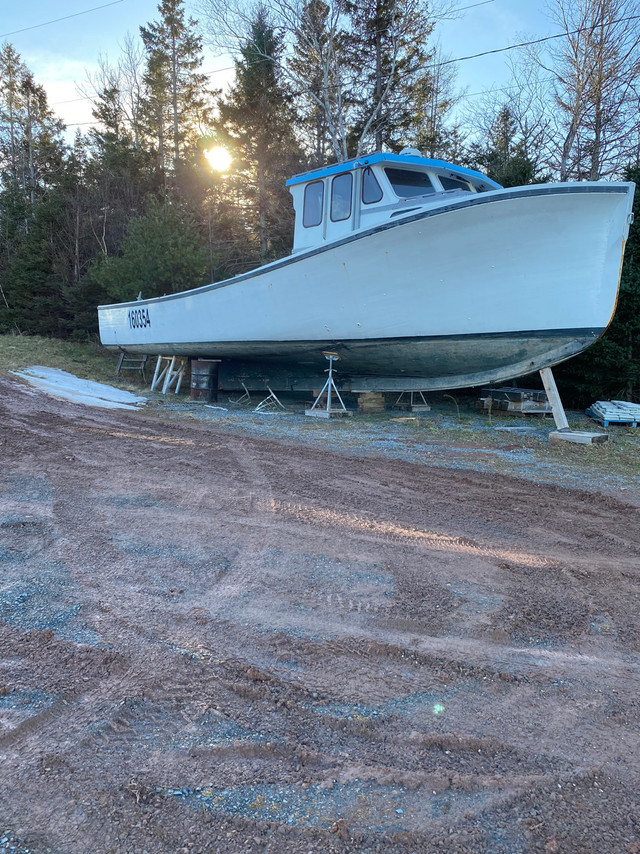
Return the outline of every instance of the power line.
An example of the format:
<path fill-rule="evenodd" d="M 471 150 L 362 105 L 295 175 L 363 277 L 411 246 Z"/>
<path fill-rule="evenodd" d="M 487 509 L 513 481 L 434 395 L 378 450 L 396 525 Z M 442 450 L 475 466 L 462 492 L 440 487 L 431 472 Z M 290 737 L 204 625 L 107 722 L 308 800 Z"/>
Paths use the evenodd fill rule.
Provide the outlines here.
<path fill-rule="evenodd" d="M 542 43 L 579 34 L 593 29 L 593 26 L 585 26 L 575 30 L 556 34 L 510 45 L 461 57 L 440 61 L 432 65 L 433 68 L 443 67 L 455 63 L 497 54 L 520 48 Z M 610 25 L 627 22 L 640 19 L 640 14 L 629 16 L 609 22 Z M 235 69 L 235 65 L 201 73 L 208 77 L 216 74 Z M 460 11 L 464 9 L 487 4 L 495 0 L 482 0 L 482 2 L 459 8 L 453 11 Z M 89 97 L 72 99 L 76 101 L 87 100 L 93 100 Z M 485 92 L 477 92 L 467 97 L 475 97 Z M 115 3 L 105 4 L 112 5 L 125 0 L 115 0 Z M 56 102 L 60 104 L 73 102 Z M 484 90 L 488 92 L 492 90 Z"/>
<path fill-rule="evenodd" d="M 452 13 L 466 10 L 480 6 L 486 5 L 490 3 L 495 2 L 495 0 L 480 0 L 482 1 L 466 6 L 457 8 L 452 10 Z"/>
<path fill-rule="evenodd" d="M 0 34 L 0 38 L 4 38 L 10 36 L 46 26 L 55 23 L 67 20 L 98 10 L 125 2 L 125 0 L 113 0 L 111 2 L 82 11 L 45 22 L 20 29 L 8 33 Z"/>
<path fill-rule="evenodd" d="M 485 5 L 495 2 L 495 0 L 482 0 L 478 2 L 451 10 L 451 14 L 463 11 Z M 235 65 L 207 71 L 200 72 L 206 76 L 212 76 L 216 74 L 235 70 Z M 51 106 L 59 106 L 86 100 L 93 100 L 89 96 L 52 103 Z M 113 3 L 104 4 L 108 6 L 117 4 L 125 0 L 114 0 Z M 85 14 L 95 10 L 93 9 L 76 14 Z M 99 9 L 105 7 L 101 6 L 94 8 Z M 45 26 L 46 24 L 35 25 L 38 26 Z M 55 20 L 65 20 L 64 18 Z M 56 21 L 46 22 L 53 23 Z M 4 37 L 0 34 L 0 38 Z M 19 30 L 18 33 L 24 30 Z M 74 17 L 73 15 L 67 17 Z M 11 35 L 10 33 L 4 35 Z"/>
<path fill-rule="evenodd" d="M 539 44 L 556 39 L 576 35 L 593 29 L 594 25 L 579 28 L 573 31 L 564 32 L 528 41 L 510 45 L 500 48 L 482 52 L 475 54 L 442 61 L 435 65 L 442 66 L 504 52 L 515 49 Z M 632 15 L 620 19 L 609 22 L 609 25 L 628 22 L 632 20 L 640 19 L 640 15 Z"/>

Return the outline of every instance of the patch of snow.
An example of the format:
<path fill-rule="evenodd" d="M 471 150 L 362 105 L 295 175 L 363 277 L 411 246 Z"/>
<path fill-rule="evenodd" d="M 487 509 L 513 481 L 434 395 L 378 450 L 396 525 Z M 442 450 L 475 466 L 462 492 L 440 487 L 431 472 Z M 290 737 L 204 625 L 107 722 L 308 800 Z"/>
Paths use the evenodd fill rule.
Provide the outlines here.
<path fill-rule="evenodd" d="M 134 410 L 146 403 L 146 399 L 129 392 L 100 383 L 81 379 L 70 373 L 58 369 L 39 366 L 33 366 L 21 372 L 13 370 L 13 374 L 27 380 L 30 384 L 55 397 L 69 400 L 86 405 L 107 408 L 120 408 Z"/>

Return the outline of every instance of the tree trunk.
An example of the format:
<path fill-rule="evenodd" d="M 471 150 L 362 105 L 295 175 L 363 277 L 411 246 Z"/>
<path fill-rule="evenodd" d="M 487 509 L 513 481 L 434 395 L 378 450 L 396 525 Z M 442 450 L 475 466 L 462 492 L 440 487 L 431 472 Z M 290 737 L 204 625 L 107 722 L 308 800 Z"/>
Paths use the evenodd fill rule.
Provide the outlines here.
<path fill-rule="evenodd" d="M 174 142 L 174 169 L 177 170 L 179 158 L 179 126 L 178 103 L 178 82 L 177 59 L 177 49 L 175 40 L 175 36 L 172 35 L 172 52 L 171 56 L 172 68 L 172 77 L 171 81 L 172 87 L 172 100 L 173 120 Z"/>
<path fill-rule="evenodd" d="M 259 148 L 257 169 L 258 171 L 258 202 L 259 224 L 260 259 L 263 264 L 266 260 L 268 248 L 267 223 L 266 218 L 267 195 L 266 188 L 266 178 L 264 164 L 264 154 Z"/>
<path fill-rule="evenodd" d="M 382 91 L 381 48 L 381 34 L 378 29 L 376 33 L 376 70 L 375 93 L 377 109 L 380 111 L 381 107 Z M 379 114 L 378 117 L 378 123 L 375 134 L 375 150 L 381 153 L 383 144 L 383 130 Z"/>

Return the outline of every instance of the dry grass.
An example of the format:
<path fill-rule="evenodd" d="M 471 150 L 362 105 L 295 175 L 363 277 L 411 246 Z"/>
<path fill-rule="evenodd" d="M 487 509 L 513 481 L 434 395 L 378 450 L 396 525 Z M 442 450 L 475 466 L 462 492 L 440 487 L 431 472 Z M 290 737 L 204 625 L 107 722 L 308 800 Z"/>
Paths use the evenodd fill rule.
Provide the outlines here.
<path fill-rule="evenodd" d="M 81 343 L 37 336 L 15 335 L 0 335 L 0 372 L 17 371 L 37 365 L 61 369 L 69 372 L 81 378 L 107 383 L 123 388 L 139 389 L 143 382 L 134 375 L 115 377 L 117 354 L 108 351 L 94 340 Z"/>

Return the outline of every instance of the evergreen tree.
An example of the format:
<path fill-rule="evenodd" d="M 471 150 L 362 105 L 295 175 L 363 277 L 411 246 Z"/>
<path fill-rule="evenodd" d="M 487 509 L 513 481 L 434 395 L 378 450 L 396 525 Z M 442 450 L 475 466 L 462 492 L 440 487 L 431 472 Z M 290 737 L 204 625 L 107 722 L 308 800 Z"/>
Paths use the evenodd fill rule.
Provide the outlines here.
<path fill-rule="evenodd" d="M 142 105 L 143 119 L 155 152 L 158 169 L 165 183 L 168 174 L 178 174 L 187 147 L 195 145 L 210 117 L 211 105 L 206 76 L 198 72 L 202 56 L 202 40 L 196 33 L 197 22 L 192 18 L 185 22 L 184 0 L 161 0 L 158 9 L 162 19 L 139 28 L 147 56 L 147 69 L 144 77 L 146 96 Z"/>
<path fill-rule="evenodd" d="M 292 242 L 292 222 L 290 197 L 285 185 L 286 178 L 299 169 L 301 153 L 293 131 L 295 116 L 291 106 L 291 99 L 277 73 L 277 62 L 283 46 L 270 25 L 265 7 L 260 7 L 251 25 L 251 31 L 236 63 L 236 80 L 226 99 L 220 103 L 216 130 L 221 143 L 234 152 L 235 162 L 234 174 L 229 182 L 228 193 L 237 196 L 243 213 L 243 226 L 246 231 L 245 242 L 251 234 L 257 236 L 255 261 L 263 262 L 288 252 Z"/>
<path fill-rule="evenodd" d="M 0 329 L 6 331 L 11 329 L 26 333 L 63 337 L 66 333 L 68 318 L 64 309 L 63 284 L 67 270 L 63 233 L 65 213 L 64 195 L 57 189 L 49 192 L 29 213 L 29 230 L 17 230 L 10 254 L 5 260 L 0 279 L 4 302 L 0 304 Z M 27 207 L 18 192 L 13 199 L 16 212 Z M 3 201 L 7 201 L 7 194 L 3 194 Z"/>
<path fill-rule="evenodd" d="M 504 106 L 500 110 L 492 126 L 485 146 L 475 145 L 471 147 L 470 156 L 474 166 L 484 172 L 493 180 L 505 187 L 519 186 L 536 182 L 536 165 L 527 155 L 524 141 L 518 138 L 516 123 L 508 106 Z"/>
<path fill-rule="evenodd" d="M 87 283 L 92 288 L 102 289 L 108 299 L 115 302 L 133 300 L 142 292 L 144 299 L 193 288 L 204 284 L 207 265 L 207 254 L 195 220 L 184 208 L 174 202 L 150 198 L 147 213 L 130 221 L 120 256 L 100 256 L 89 272 Z"/>
<path fill-rule="evenodd" d="M 60 269 L 60 226 L 64 213 L 64 194 L 58 190 L 67 173 L 66 150 L 61 137 L 63 126 L 49 108 L 45 92 L 11 46 L 6 44 L 0 53 L 0 329 L 16 328 L 24 331 L 59 332 L 64 325 L 60 303 L 62 282 L 57 276 Z"/>
<path fill-rule="evenodd" d="M 5 44 L 0 53 L 0 102 L 1 106 L 0 143 L 0 167 L 5 177 L 17 184 L 20 170 L 21 159 L 20 154 L 20 138 L 21 86 L 27 71 L 18 54 L 10 44 Z"/>
<path fill-rule="evenodd" d="M 634 218 L 626 245 L 617 309 L 611 325 L 601 339 L 583 353 L 554 369 L 558 383 L 568 402 L 572 405 L 587 406 L 598 399 L 624 399 L 640 403 L 640 189 L 640 167 L 635 166 L 627 171 L 624 179 L 636 182 L 637 187 L 634 200 Z"/>
<path fill-rule="evenodd" d="M 335 67 L 330 58 L 336 47 L 338 39 L 332 37 L 329 21 L 330 8 L 324 0 L 310 0 L 304 6 L 299 23 L 295 30 L 293 52 L 288 65 L 297 82 L 299 91 L 296 100 L 298 124 L 303 142 L 310 155 L 310 165 L 316 167 L 325 165 L 331 156 L 332 149 L 327 117 L 334 111 L 334 105 L 339 89 L 335 75 Z"/>
<path fill-rule="evenodd" d="M 64 146 L 62 140 L 63 124 L 54 115 L 49 107 L 44 89 L 36 83 L 33 76 L 11 45 L 5 44 L 0 54 L 0 175 L 4 183 L 13 181 L 21 190 L 32 207 L 54 181 L 64 158 Z"/>
<path fill-rule="evenodd" d="M 428 63 L 430 54 L 426 47 L 433 25 L 427 5 L 419 0 L 347 0 L 346 9 L 350 19 L 350 31 L 346 37 L 353 80 L 351 96 L 354 102 L 354 119 L 350 131 L 350 149 L 355 155 L 372 146 L 376 150 L 399 150 L 406 145 L 416 109 L 416 98 L 422 99 L 425 86 L 429 79 Z"/>
<path fill-rule="evenodd" d="M 131 216 L 143 212 L 146 195 L 160 192 L 163 188 L 153 167 L 153 156 L 148 150 L 140 148 L 125 119 L 118 91 L 108 87 L 98 96 L 93 113 L 100 126 L 92 128 L 88 136 L 89 155 L 84 177 L 86 188 L 91 197 L 87 213 L 94 242 L 94 251 L 106 255 L 116 253 L 126 233 L 126 225 Z"/>

